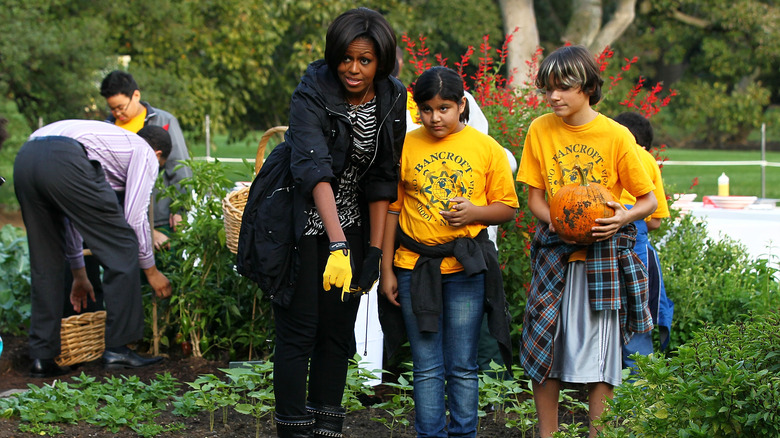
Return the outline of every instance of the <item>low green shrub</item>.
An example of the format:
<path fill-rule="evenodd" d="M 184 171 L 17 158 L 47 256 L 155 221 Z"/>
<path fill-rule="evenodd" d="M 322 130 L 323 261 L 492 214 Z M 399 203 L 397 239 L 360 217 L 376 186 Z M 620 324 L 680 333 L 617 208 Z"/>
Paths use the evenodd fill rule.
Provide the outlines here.
<path fill-rule="evenodd" d="M 26 333 L 26 328 L 29 324 L 31 310 L 30 295 L 30 270 L 27 239 L 23 229 L 10 225 L 6 225 L 0 231 L 0 333 L 10 333 L 18 336 Z"/>
<path fill-rule="evenodd" d="M 224 226 L 222 200 L 233 185 L 227 175 L 228 170 L 223 163 L 187 160 L 185 164 L 193 170 L 193 176 L 180 181 L 185 193 L 178 192 L 172 185 L 164 193 L 172 199 L 172 207 L 188 212 L 176 231 L 170 235 L 170 250 L 158 251 L 155 255 L 159 268 L 170 280 L 173 291 L 170 300 L 157 301 L 158 310 L 157 321 L 150 314 L 145 327 L 152 328 L 157 323 L 160 344 L 172 348 L 179 342 L 184 352 L 190 350 L 194 356 L 214 358 L 228 356 L 233 359 L 254 359 L 267 357 L 271 350 L 268 340 L 273 338 L 273 322 L 270 304 L 255 283 L 237 273 L 235 269 L 235 256 L 226 245 L 226 234 Z M 147 287 L 146 300 L 152 301 L 151 289 Z"/>
<path fill-rule="evenodd" d="M 772 267 L 769 259 L 752 259 L 743 245 L 725 236 L 717 240 L 708 237 L 707 224 L 694 217 L 688 215 L 677 219 L 663 230 L 662 242 L 657 247 L 667 293 L 674 303 L 674 315 L 670 346 L 672 351 L 693 338 L 694 334 L 706 324 L 729 324 L 739 319 L 741 315 L 752 312 L 758 315 L 777 310 L 780 306 L 780 284 L 777 280 L 777 269 Z"/>
<path fill-rule="evenodd" d="M 711 324 L 695 334 L 690 342 L 680 347 L 676 356 L 669 358 L 636 356 L 638 371 L 637 380 L 616 388 L 614 399 L 608 403 L 610 408 L 602 417 L 605 428 L 601 436 L 619 438 L 640 437 L 751 437 L 755 438 L 780 436 L 780 333 L 777 329 L 780 324 L 780 313 L 776 312 L 753 316 L 726 326 Z"/>

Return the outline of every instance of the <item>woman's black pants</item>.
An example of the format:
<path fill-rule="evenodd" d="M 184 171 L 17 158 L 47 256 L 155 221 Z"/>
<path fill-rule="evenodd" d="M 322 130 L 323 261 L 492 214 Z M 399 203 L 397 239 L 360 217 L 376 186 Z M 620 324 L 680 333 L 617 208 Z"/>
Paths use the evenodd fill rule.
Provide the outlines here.
<path fill-rule="evenodd" d="M 331 288 L 330 292 L 323 289 L 323 275 L 329 254 L 327 236 L 304 236 L 299 243 L 300 267 L 293 298 L 288 308 L 273 304 L 276 332 L 276 339 L 274 357 L 274 386 L 277 416 L 287 418 L 307 416 L 306 402 L 330 406 L 340 406 L 346 381 L 347 368 L 356 351 L 354 327 L 360 299 L 351 299 L 341 302 L 341 289 Z M 362 230 L 345 230 L 353 262 L 353 278 L 358 279 L 363 257 Z M 308 379 L 308 399 L 307 394 L 307 375 Z"/>

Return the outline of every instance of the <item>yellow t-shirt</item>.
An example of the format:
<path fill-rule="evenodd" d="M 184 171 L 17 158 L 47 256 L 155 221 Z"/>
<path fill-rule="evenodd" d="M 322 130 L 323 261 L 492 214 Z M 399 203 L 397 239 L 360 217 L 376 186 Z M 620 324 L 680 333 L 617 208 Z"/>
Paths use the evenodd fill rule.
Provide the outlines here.
<path fill-rule="evenodd" d="M 579 175 L 573 165 L 578 164 L 584 171 L 588 180 L 605 186 L 613 195 L 617 201 L 624 189 L 635 196 L 641 196 L 653 190 L 654 186 L 638 156 L 634 137 L 627 128 L 601 114 L 589 123 L 578 126 L 568 125 L 552 112 L 536 118 L 531 124 L 526 139 L 516 180 L 546 191 L 548 202 L 562 186 L 579 182 Z M 587 251 L 581 251 L 572 255 L 569 260 L 583 260 Z"/>
<path fill-rule="evenodd" d="M 143 107 L 142 111 L 136 116 L 129 120 L 125 123 L 123 123 L 117 119 L 115 123 L 118 126 L 134 133 L 136 133 L 143 128 L 147 112 L 146 108 Z"/>
<path fill-rule="evenodd" d="M 644 148 L 636 144 L 637 152 L 647 172 L 650 176 L 655 187 L 654 192 L 658 205 L 655 211 L 646 219 L 653 218 L 664 218 L 670 216 L 668 205 L 665 194 L 660 169 L 654 156 Z M 625 190 L 621 194 L 620 203 L 626 205 L 634 205 L 637 199 Z"/>
<path fill-rule="evenodd" d="M 441 139 L 433 137 L 423 128 L 407 133 L 402 153 L 398 200 L 389 206 L 391 211 L 400 212 L 399 225 L 404 232 L 420 243 L 431 245 L 446 243 L 460 237 L 474 237 L 488 225 L 472 224 L 462 227 L 451 227 L 439 212 L 451 208 L 450 199 L 458 196 L 468 198 L 473 205 L 484 206 L 499 202 L 514 208 L 518 208 L 518 200 L 510 167 L 505 150 L 492 138 L 467 125 L 463 130 Z M 413 269 L 419 255 L 401 246 L 395 253 L 394 265 L 406 269 Z M 442 260 L 441 273 L 446 274 L 462 271 L 463 267 L 453 256 Z"/>
<path fill-rule="evenodd" d="M 420 125 L 421 123 L 419 115 L 419 111 L 416 103 L 413 98 L 413 93 L 407 89 L 407 110 L 409 114 L 412 121 L 416 124 Z"/>

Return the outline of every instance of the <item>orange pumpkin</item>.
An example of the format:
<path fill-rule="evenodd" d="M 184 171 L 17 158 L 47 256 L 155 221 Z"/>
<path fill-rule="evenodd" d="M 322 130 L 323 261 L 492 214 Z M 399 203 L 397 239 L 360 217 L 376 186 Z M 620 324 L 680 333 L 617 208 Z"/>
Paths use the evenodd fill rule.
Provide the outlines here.
<path fill-rule="evenodd" d="M 574 168 L 580 177 L 580 183 L 566 185 L 557 191 L 550 202 L 550 216 L 557 234 L 566 241 L 574 241 L 581 244 L 589 244 L 596 241 L 591 232 L 592 226 L 597 226 L 595 219 L 615 216 L 614 209 L 608 206 L 606 202 L 615 200 L 611 192 L 601 184 L 588 182 L 581 167 L 575 164 Z"/>

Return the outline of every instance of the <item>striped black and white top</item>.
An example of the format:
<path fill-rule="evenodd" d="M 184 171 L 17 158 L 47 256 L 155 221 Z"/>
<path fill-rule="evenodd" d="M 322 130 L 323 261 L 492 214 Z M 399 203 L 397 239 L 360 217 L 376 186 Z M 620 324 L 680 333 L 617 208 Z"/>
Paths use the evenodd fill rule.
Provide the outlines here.
<path fill-rule="evenodd" d="M 378 124 L 376 114 L 376 96 L 373 99 L 360 105 L 354 105 L 348 104 L 348 113 L 353 127 L 353 143 L 350 156 L 342 173 L 338 177 L 338 191 L 334 193 L 341 227 L 344 229 L 361 225 L 360 214 L 360 206 L 358 202 L 358 179 L 367 169 L 375 153 Z M 321 235 L 325 233 L 325 229 L 317 210 L 313 209 L 308 219 L 304 235 Z"/>

